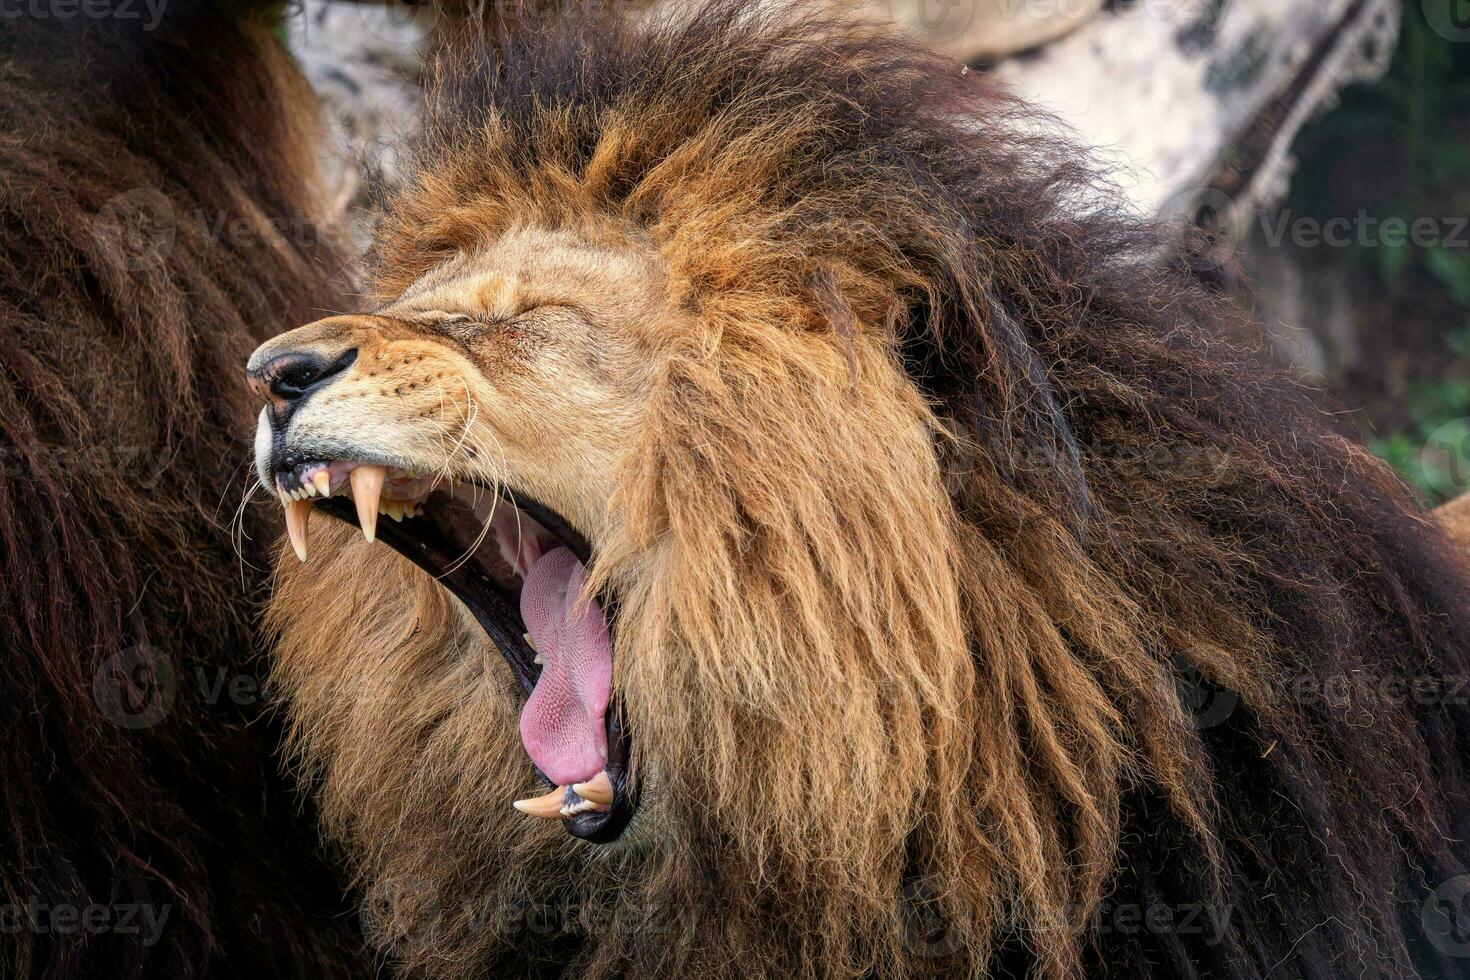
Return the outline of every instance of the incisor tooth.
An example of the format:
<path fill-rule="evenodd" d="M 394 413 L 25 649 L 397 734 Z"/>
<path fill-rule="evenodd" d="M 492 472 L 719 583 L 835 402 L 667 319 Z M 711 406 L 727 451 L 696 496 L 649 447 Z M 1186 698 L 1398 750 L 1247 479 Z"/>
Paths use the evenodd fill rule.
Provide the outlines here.
<path fill-rule="evenodd" d="M 586 782 L 572 785 L 572 790 L 583 799 L 597 804 L 610 805 L 614 798 L 613 790 L 606 772 L 602 771 Z"/>
<path fill-rule="evenodd" d="M 285 519 L 288 535 L 293 548 L 299 559 L 303 563 L 307 561 L 308 520 L 312 505 L 304 500 L 294 500 L 285 505 Z"/>
<path fill-rule="evenodd" d="M 355 504 L 360 525 L 365 538 L 370 543 L 375 540 L 376 527 L 382 490 L 386 476 L 386 467 L 373 464 L 365 464 L 355 468 L 350 472 L 351 490 Z"/>
<path fill-rule="evenodd" d="M 530 633 L 526 632 L 523 636 L 525 642 L 535 653 L 533 659 L 533 663 L 539 665 L 544 664 L 544 660 L 535 643 Z"/>
<path fill-rule="evenodd" d="M 331 490 L 331 480 L 330 471 L 323 469 L 313 473 L 312 481 L 318 494 L 324 497 L 330 496 Z"/>
<path fill-rule="evenodd" d="M 515 809 L 526 814 L 547 819 L 555 819 L 561 816 L 561 811 L 565 794 L 565 787 L 558 787 L 544 796 L 514 801 L 513 805 Z"/>

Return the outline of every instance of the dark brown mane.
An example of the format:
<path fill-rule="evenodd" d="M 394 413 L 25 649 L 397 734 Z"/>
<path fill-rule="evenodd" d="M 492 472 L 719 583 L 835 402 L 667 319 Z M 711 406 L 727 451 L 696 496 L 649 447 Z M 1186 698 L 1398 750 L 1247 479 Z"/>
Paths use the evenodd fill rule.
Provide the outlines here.
<path fill-rule="evenodd" d="M 254 414 L 238 368 L 258 340 L 335 303 L 331 250 L 315 224 L 310 94 L 276 39 L 266 5 L 178 1 L 150 29 L 142 4 L 89 5 L 74 17 L 7 18 L 0 49 L 0 549 L 5 585 L 0 611 L 6 668 L 0 710 L 4 747 L 0 770 L 0 973 L 10 977 L 362 976 L 367 969 L 343 912 L 341 885 L 315 854 L 313 825 L 277 774 L 275 726 L 263 723 L 264 699 L 237 685 L 260 675 L 251 620 L 272 528 L 252 518 L 242 561 L 229 528 L 246 479 L 238 460 Z"/>
<path fill-rule="evenodd" d="M 1424 905 L 1433 889 L 1466 871 L 1470 731 L 1462 684 L 1470 668 L 1465 576 L 1399 481 L 1237 339 L 1252 333 L 1242 314 L 1159 257 L 1174 233 L 1125 215 L 1075 148 L 1039 134 L 1030 111 L 987 81 L 896 40 L 791 14 L 768 17 L 722 2 L 682 26 L 651 30 L 582 19 L 470 43 L 443 64 L 419 161 L 424 179 L 397 202 L 378 248 L 380 291 L 391 296 L 442 259 L 520 220 L 566 227 L 603 211 L 647 229 L 669 261 L 687 307 L 716 317 L 740 302 L 785 316 L 791 328 L 850 343 L 851 323 L 883 330 L 890 350 L 951 432 L 937 438 L 962 549 L 952 558 L 965 584 L 975 680 L 963 745 L 934 750 L 941 763 L 965 763 L 911 837 L 903 880 L 871 881 L 863 920 L 839 907 L 839 872 L 774 865 L 757 881 L 719 825 L 688 817 L 685 855 L 637 893 L 655 903 L 675 901 L 694 924 L 678 938 L 595 934 L 567 945 L 527 946 L 580 970 L 722 969 L 740 961 L 787 973 L 1066 973 L 1079 964 L 1103 976 L 1451 975 L 1457 961 L 1424 935 Z M 876 930 L 881 900 L 936 918 L 949 938 L 917 946 Z M 438 936 L 401 951 L 423 963 L 454 941 L 495 950 L 491 938 Z M 1170 929 L 1125 924 L 1158 907 L 1176 917 Z M 1178 927 L 1188 913 L 1219 916 L 1220 929 Z M 1339 679 L 1353 695 L 1348 703 L 1325 692 Z M 1398 696 L 1383 679 L 1432 692 Z M 1214 698 L 1188 725 L 1192 698 Z"/>

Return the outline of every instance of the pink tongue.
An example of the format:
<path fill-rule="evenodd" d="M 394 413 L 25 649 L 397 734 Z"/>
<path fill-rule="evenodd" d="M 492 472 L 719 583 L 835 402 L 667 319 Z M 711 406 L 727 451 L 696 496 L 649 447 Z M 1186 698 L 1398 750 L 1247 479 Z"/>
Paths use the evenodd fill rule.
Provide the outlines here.
<path fill-rule="evenodd" d="M 605 718 L 611 691 L 611 644 L 603 613 L 595 599 L 578 604 L 585 579 L 585 569 L 568 548 L 558 547 L 537 558 L 526 575 L 520 599 L 522 619 L 543 662 L 542 673 L 521 714 L 520 727 L 525 750 L 546 777 L 560 786 L 587 780 L 605 768 L 607 756 Z"/>

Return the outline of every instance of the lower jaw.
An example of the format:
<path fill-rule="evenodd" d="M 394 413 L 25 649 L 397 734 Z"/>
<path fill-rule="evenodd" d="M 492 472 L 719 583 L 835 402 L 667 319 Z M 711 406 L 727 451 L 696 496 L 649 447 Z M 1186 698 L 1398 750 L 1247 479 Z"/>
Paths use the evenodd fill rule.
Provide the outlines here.
<path fill-rule="evenodd" d="M 466 607 L 506 661 L 527 699 L 537 680 L 534 653 L 526 643 L 515 600 L 474 561 L 465 558 L 480 537 L 481 521 L 470 505 L 446 493 L 436 493 L 423 503 L 421 516 L 406 517 L 401 521 L 379 521 L 375 536 L 435 578 Z M 613 790 L 613 800 L 605 810 L 586 811 L 561 819 L 569 835 L 596 844 L 609 844 L 621 838 L 638 807 L 638 793 L 629 772 L 631 746 L 615 699 L 606 715 L 607 756 L 606 771 Z M 523 499 L 501 495 L 551 531 L 586 564 L 591 552 L 584 538 L 558 516 Z M 350 498 L 335 496 L 315 501 L 315 509 L 355 527 L 360 526 L 354 505 Z M 537 770 L 536 774 L 550 789 L 556 786 Z M 609 603 L 609 626 L 614 616 Z"/>

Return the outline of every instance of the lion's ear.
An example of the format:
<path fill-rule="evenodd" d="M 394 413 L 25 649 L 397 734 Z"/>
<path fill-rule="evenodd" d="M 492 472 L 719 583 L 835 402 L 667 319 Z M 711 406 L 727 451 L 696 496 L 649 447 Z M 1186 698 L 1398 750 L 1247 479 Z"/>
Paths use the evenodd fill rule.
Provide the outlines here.
<path fill-rule="evenodd" d="M 986 289 L 972 303 L 956 297 L 941 314 L 935 310 L 932 299 L 920 296 L 894 313 L 894 327 L 905 372 L 957 437 L 943 452 L 951 496 L 962 513 L 974 495 L 972 482 L 989 472 L 1031 499 L 1045 502 L 1080 539 L 1085 536 L 1093 505 L 1082 458 L 1082 448 L 1058 399 L 1044 364 L 1005 302 Z"/>

